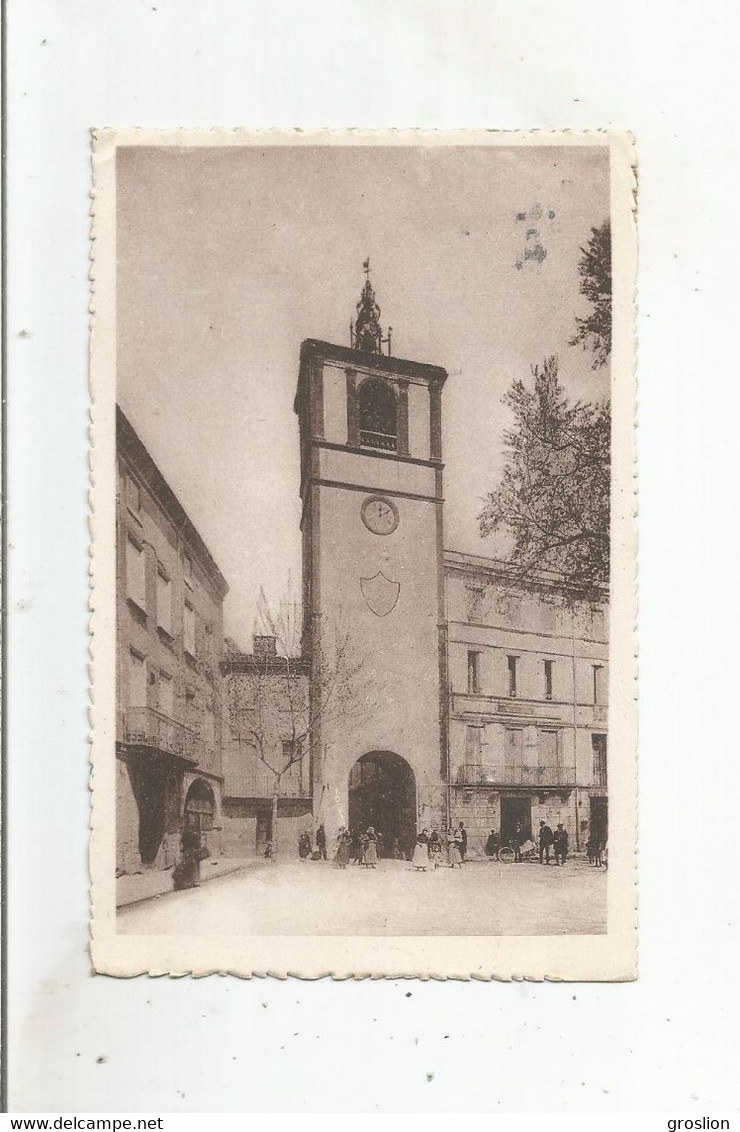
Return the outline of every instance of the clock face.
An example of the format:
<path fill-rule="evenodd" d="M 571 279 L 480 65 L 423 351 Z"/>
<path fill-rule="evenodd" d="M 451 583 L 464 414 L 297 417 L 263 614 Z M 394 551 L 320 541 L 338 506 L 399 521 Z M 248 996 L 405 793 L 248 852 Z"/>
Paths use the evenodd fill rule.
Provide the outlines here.
<path fill-rule="evenodd" d="M 395 505 L 391 500 L 376 496 L 367 498 L 363 503 L 361 511 L 362 519 L 366 527 L 372 532 L 379 535 L 387 535 L 392 533 L 398 525 L 399 519 L 398 511 Z"/>

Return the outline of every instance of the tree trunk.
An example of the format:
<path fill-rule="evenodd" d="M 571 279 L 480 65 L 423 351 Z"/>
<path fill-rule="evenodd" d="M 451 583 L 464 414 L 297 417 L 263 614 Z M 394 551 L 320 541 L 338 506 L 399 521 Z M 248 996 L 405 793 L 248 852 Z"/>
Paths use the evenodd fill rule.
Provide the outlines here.
<path fill-rule="evenodd" d="M 277 859 L 278 853 L 278 794 L 276 790 L 272 797 L 271 835 L 273 847 L 273 859 Z"/>

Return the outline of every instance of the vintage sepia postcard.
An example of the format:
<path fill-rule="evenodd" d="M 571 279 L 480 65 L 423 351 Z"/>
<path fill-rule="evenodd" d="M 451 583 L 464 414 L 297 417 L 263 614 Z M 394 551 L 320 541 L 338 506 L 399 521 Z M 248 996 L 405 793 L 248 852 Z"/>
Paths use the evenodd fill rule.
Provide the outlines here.
<path fill-rule="evenodd" d="M 92 248 L 92 959 L 98 973 L 515 979 L 624 980 L 636 978 L 636 564 L 634 458 L 635 157 L 630 136 L 610 133 L 175 131 L 103 130 L 95 134 Z"/>

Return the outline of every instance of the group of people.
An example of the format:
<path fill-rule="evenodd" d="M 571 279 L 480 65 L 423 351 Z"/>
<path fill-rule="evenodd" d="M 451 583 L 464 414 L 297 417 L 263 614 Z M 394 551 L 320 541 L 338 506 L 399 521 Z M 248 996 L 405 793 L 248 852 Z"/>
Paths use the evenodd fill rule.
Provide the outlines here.
<path fill-rule="evenodd" d="M 312 843 L 311 835 L 306 829 L 300 834 L 298 842 L 298 852 L 300 860 L 304 861 L 310 858 L 318 860 L 327 860 L 326 843 L 326 834 L 323 824 L 320 824 L 316 832 L 315 839 L 315 849 Z"/>
<path fill-rule="evenodd" d="M 562 823 L 558 823 L 555 831 L 542 819 L 537 838 L 540 863 L 549 865 L 551 861 L 551 854 L 555 865 L 564 865 L 568 857 L 569 840 L 567 831 Z M 530 841 L 522 823 L 516 822 L 514 833 L 509 843 L 514 852 L 514 861 L 522 861 L 522 850 L 534 850 L 534 844 Z M 492 828 L 484 847 L 486 855 L 490 857 L 497 857 L 504 843 L 496 830 Z"/>
<path fill-rule="evenodd" d="M 378 843 L 382 838 L 371 825 L 366 831 L 351 832 L 343 825 L 338 832 L 334 858 L 335 864 L 340 868 L 345 868 L 352 860 L 355 864 L 375 869 L 379 859 Z"/>
<path fill-rule="evenodd" d="M 411 853 L 413 869 L 420 871 L 441 867 L 462 868 L 468 849 L 468 836 L 464 823 L 460 820 L 458 827 L 440 832 L 423 828 L 416 837 L 413 851 L 404 852 L 395 836 L 386 847 L 382 833 L 371 826 L 364 830 L 350 830 L 343 825 L 338 831 L 333 859 L 338 868 L 345 868 L 351 863 L 375 869 L 380 855 L 406 861 Z M 569 852 L 569 837 L 563 823 L 559 822 L 554 830 L 546 821 L 540 820 L 537 838 L 540 864 L 565 866 Z M 315 848 L 309 831 L 304 831 L 299 835 L 298 850 L 300 860 L 327 860 L 326 833 L 322 823 L 315 833 Z M 521 822 L 517 822 L 509 844 L 514 851 L 514 861 L 522 861 L 522 851 L 534 850 L 534 845 Z M 597 867 L 604 865 L 605 842 L 597 831 L 589 836 L 586 848 L 589 862 Z M 483 848 L 487 856 L 496 857 L 504 844 L 498 832 L 492 828 Z"/>
<path fill-rule="evenodd" d="M 418 871 L 426 871 L 431 865 L 435 869 L 444 866 L 452 868 L 461 868 L 467 852 L 468 838 L 463 822 L 460 822 L 457 830 L 451 827 L 447 832 L 440 835 L 435 828 L 430 832 L 425 828 L 417 836 L 412 859 L 413 868 Z"/>
<path fill-rule="evenodd" d="M 607 845 L 605 840 L 600 831 L 596 830 L 589 835 L 586 846 L 586 850 L 589 863 L 597 867 L 606 867 L 607 859 Z"/>
<path fill-rule="evenodd" d="M 385 846 L 382 833 L 371 825 L 365 830 L 352 831 L 343 825 L 338 831 L 333 859 L 336 866 L 343 869 L 350 864 L 376 869 L 380 855 L 400 860 L 407 860 L 410 853 L 404 852 L 396 836 Z M 430 867 L 438 868 L 442 866 L 461 867 L 467 853 L 468 837 L 464 822 L 460 822 L 458 827 L 441 834 L 435 829 L 430 832 L 425 828 L 417 835 L 412 856 L 413 869 L 424 871 Z M 311 853 L 309 836 L 303 833 L 299 840 L 299 855 L 303 860 L 310 856 L 318 859 L 317 851 Z M 316 843 L 322 858 L 326 859 L 324 830 L 322 825 L 317 832 Z"/>
<path fill-rule="evenodd" d="M 558 866 L 565 865 L 568 854 L 568 834 L 564 827 L 563 823 L 558 823 L 555 831 L 543 820 L 541 820 L 538 837 L 540 863 L 549 865 L 551 850 L 554 857 L 554 864 Z"/>

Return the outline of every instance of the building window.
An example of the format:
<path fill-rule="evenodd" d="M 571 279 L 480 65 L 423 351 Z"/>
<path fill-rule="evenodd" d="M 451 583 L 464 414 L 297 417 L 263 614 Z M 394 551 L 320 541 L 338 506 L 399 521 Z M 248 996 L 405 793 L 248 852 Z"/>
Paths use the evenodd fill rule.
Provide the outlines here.
<path fill-rule="evenodd" d="M 195 636 L 195 612 L 192 606 L 186 601 L 184 607 L 183 632 L 183 646 L 185 651 L 191 658 L 195 658 L 196 653 Z"/>
<path fill-rule="evenodd" d="M 158 711 L 172 720 L 174 717 L 174 682 L 171 676 L 165 673 L 160 671 L 158 685 Z"/>
<path fill-rule="evenodd" d="M 172 588 L 170 580 L 163 568 L 159 567 L 157 573 L 157 623 L 159 628 L 165 632 L 168 636 L 172 636 Z"/>
<path fill-rule="evenodd" d="M 508 674 L 508 695 L 514 699 L 517 695 L 517 668 L 518 656 L 507 656 Z"/>
<path fill-rule="evenodd" d="M 145 561 L 144 549 L 140 546 L 129 536 L 126 543 L 126 592 L 128 600 L 132 601 L 142 612 L 146 612 Z"/>
<path fill-rule="evenodd" d="M 545 768 L 551 770 L 556 769 L 558 765 L 558 732 L 555 730 L 539 730 L 538 735 L 538 763 L 540 768 Z"/>
<path fill-rule="evenodd" d="M 384 382 L 374 378 L 363 383 L 358 393 L 358 408 L 359 440 L 361 445 L 395 451 L 398 443 L 397 404 L 394 391 Z"/>
<path fill-rule="evenodd" d="M 592 665 L 593 691 L 593 701 L 594 705 L 600 705 L 604 703 L 604 697 L 603 680 L 604 670 L 602 665 Z"/>
<path fill-rule="evenodd" d="M 301 739 L 282 741 L 282 767 L 283 771 L 282 782 L 285 787 L 290 782 L 295 789 L 289 792 L 295 793 L 300 791 L 302 776 L 301 766 L 302 752 L 302 743 Z"/>
<path fill-rule="evenodd" d="M 554 663 L 552 659 L 544 659 L 544 683 L 545 699 L 549 701 L 553 699 L 553 669 Z"/>
<path fill-rule="evenodd" d="M 140 655 L 132 650 L 129 654 L 129 670 L 128 705 L 133 708 L 147 706 L 147 688 L 145 659 Z"/>
<path fill-rule="evenodd" d="M 540 606 L 540 626 L 543 631 L 552 631 L 556 629 L 556 625 L 557 609 L 555 604 L 552 600 L 542 599 Z"/>
<path fill-rule="evenodd" d="M 604 734 L 592 734 L 593 768 L 593 784 L 599 786 L 607 786 L 607 736 Z"/>
<path fill-rule="evenodd" d="M 467 585 L 465 587 L 466 611 L 466 617 L 469 622 L 478 622 L 483 617 L 485 601 L 485 586 Z"/>
<path fill-rule="evenodd" d="M 514 729 L 509 727 L 505 732 L 505 742 L 504 749 L 505 769 L 512 771 L 520 769 L 522 765 L 523 747 L 523 732 L 521 728 Z"/>
<path fill-rule="evenodd" d="M 522 614 L 522 598 L 520 594 L 509 592 L 505 592 L 499 595 L 497 602 L 498 613 L 506 620 L 512 623 L 520 622 Z"/>
<path fill-rule="evenodd" d="M 293 760 L 297 761 L 300 760 L 302 753 L 302 743 L 301 739 L 289 739 L 282 741 L 283 763 L 284 766 Z"/>
<path fill-rule="evenodd" d="M 468 694 L 479 694 L 481 690 L 480 677 L 480 663 L 481 653 L 469 650 L 467 655 L 468 673 Z"/>
<path fill-rule="evenodd" d="M 482 759 L 482 728 L 474 725 L 468 725 L 466 728 L 466 765 L 481 765 Z"/>

